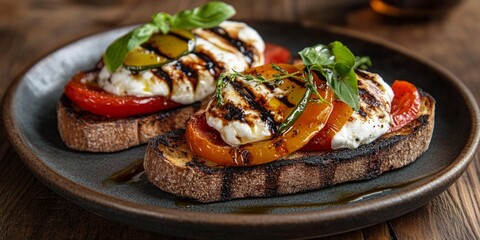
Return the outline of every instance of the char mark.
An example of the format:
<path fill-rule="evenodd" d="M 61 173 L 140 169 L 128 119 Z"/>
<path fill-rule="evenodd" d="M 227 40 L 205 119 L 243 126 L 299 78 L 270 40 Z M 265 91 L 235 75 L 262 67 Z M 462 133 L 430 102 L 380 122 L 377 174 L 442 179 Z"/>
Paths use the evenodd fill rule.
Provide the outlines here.
<path fill-rule="evenodd" d="M 296 105 L 288 101 L 288 97 L 287 96 L 283 96 L 279 97 L 280 96 L 275 96 L 276 100 L 277 99 L 285 105 L 290 108 L 292 108 L 296 106 Z M 272 93 L 275 88 L 274 84 L 269 83 L 267 82 L 263 82 L 263 85 Z"/>
<path fill-rule="evenodd" d="M 358 113 L 361 117 L 366 118 L 367 116 L 367 114 L 361 107 L 358 111 Z"/>
<path fill-rule="evenodd" d="M 226 40 L 230 43 L 242 53 L 249 61 L 250 65 L 252 64 L 254 59 L 253 56 L 253 52 L 248 48 L 247 44 L 240 40 L 231 37 L 226 30 L 220 27 L 214 27 L 209 30 Z"/>
<path fill-rule="evenodd" d="M 224 104 L 227 111 L 224 117 L 227 121 L 236 120 L 243 122 L 245 122 L 245 116 L 243 110 L 240 108 L 231 103 Z"/>
<path fill-rule="evenodd" d="M 289 101 L 287 96 L 284 96 L 280 97 L 275 97 L 280 101 L 286 106 L 289 108 L 292 108 L 296 106 L 296 105 L 290 102 Z"/>
<path fill-rule="evenodd" d="M 359 95 L 362 100 L 369 106 L 374 107 L 379 107 L 381 104 L 377 99 L 376 97 L 366 90 L 361 88 L 359 88 Z"/>
<path fill-rule="evenodd" d="M 258 102 L 255 99 L 255 95 L 247 88 L 246 88 L 240 84 L 242 83 L 235 81 L 231 83 L 233 84 L 232 85 L 237 92 L 244 98 L 249 105 L 251 107 L 260 113 L 261 120 L 265 122 L 269 128 L 270 131 L 274 134 L 276 133 L 278 129 L 278 125 L 274 120 L 274 118 L 270 112 L 266 109 Z"/>
<path fill-rule="evenodd" d="M 153 52 L 158 55 L 165 58 L 170 59 L 171 59 L 170 57 L 162 52 L 156 47 L 153 44 L 149 43 L 145 43 L 140 46 L 147 50 Z"/>
<path fill-rule="evenodd" d="M 191 39 L 190 39 L 186 37 L 181 35 L 174 32 L 169 32 L 168 34 L 173 36 L 183 41 L 188 43 Z"/>
<path fill-rule="evenodd" d="M 230 200 L 231 198 L 231 186 L 233 182 L 233 173 L 230 171 L 224 171 L 223 176 L 223 183 L 221 189 L 221 200 L 223 201 Z"/>
<path fill-rule="evenodd" d="M 295 78 L 288 78 L 289 80 L 290 81 L 296 84 L 297 85 L 302 87 L 306 87 L 305 85 L 307 84 L 303 81 L 301 81 Z"/>
<path fill-rule="evenodd" d="M 357 69 L 355 69 L 355 73 L 361 77 L 365 79 L 371 79 L 372 77 L 371 75 L 363 71 L 361 71 Z"/>

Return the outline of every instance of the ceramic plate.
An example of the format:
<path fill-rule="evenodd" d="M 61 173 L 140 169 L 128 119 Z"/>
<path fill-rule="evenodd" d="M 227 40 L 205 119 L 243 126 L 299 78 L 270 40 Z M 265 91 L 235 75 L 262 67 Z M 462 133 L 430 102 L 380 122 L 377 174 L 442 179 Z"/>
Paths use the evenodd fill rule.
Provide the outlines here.
<path fill-rule="evenodd" d="M 407 79 L 436 97 L 437 105 L 434 134 L 429 150 L 414 163 L 399 170 L 387 173 L 373 180 L 343 184 L 311 192 L 272 198 L 247 199 L 207 204 L 197 204 L 180 200 L 156 188 L 141 175 L 135 180 L 120 183 L 108 180 L 111 175 L 143 157 L 145 145 L 117 153 L 96 154 L 71 151 L 62 142 L 56 128 L 56 103 L 67 80 L 78 71 L 93 68 L 105 48 L 112 40 L 130 29 L 124 28 L 98 34 L 79 40 L 59 49 L 38 62 L 11 86 L 4 101 L 3 115 L 8 135 L 14 147 L 33 173 L 48 186 L 59 194 L 91 211 L 111 219 L 146 229 L 177 236 L 201 238 L 285 238 L 297 238 L 321 236 L 357 229 L 397 217 L 421 206 L 443 191 L 459 177 L 471 160 L 479 139 L 478 121 L 479 113 L 473 97 L 459 80 L 437 65 L 422 59 L 395 46 L 344 30 L 311 28 L 284 24 L 258 23 L 253 25 L 267 41 L 289 47 L 295 53 L 307 46 L 339 40 L 349 47 L 356 55 L 369 55 L 375 64 L 369 70 L 380 73 L 389 84 L 395 79 Z"/>

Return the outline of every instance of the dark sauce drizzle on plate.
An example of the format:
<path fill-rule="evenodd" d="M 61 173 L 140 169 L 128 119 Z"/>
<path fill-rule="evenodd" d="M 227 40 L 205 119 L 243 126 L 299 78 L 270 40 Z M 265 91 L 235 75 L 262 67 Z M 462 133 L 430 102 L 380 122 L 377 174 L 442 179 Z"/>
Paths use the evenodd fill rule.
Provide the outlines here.
<path fill-rule="evenodd" d="M 127 183 L 132 182 L 139 180 L 145 171 L 143 165 L 144 160 L 145 159 L 141 158 L 134 161 L 124 168 L 119 170 L 111 175 L 106 179 L 107 182 L 111 182 L 119 184 Z"/>

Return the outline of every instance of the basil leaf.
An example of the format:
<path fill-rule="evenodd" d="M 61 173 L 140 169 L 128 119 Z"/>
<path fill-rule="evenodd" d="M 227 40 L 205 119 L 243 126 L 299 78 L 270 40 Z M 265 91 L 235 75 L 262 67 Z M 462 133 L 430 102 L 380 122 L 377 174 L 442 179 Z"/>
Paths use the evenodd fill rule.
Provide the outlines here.
<path fill-rule="evenodd" d="M 153 16 L 152 19 L 152 23 L 156 25 L 160 31 L 164 34 L 166 34 L 170 31 L 170 27 L 172 20 L 173 22 L 173 18 L 170 14 L 161 12 L 163 13 L 158 13 Z"/>
<path fill-rule="evenodd" d="M 308 47 L 302 50 L 299 54 L 301 57 L 305 65 L 308 66 L 318 65 L 323 66 L 332 66 L 334 63 L 334 57 L 330 52 L 329 48 L 327 46 L 319 44 L 312 47 Z"/>
<path fill-rule="evenodd" d="M 355 65 L 355 58 L 351 51 L 345 46 L 341 43 L 337 41 L 336 41 L 329 44 L 329 49 L 331 49 L 331 53 L 333 54 L 334 58 L 335 65 L 341 65 L 338 70 L 341 71 L 340 74 L 348 74 L 349 70 Z"/>
<path fill-rule="evenodd" d="M 104 60 L 105 64 L 110 72 L 114 72 L 117 68 L 121 66 L 125 58 L 129 51 L 140 45 L 148 40 L 152 34 L 159 31 L 158 27 L 153 24 L 149 23 L 139 27 L 128 33 L 122 37 L 114 41 L 107 49 L 104 56 Z"/>
<path fill-rule="evenodd" d="M 358 83 L 356 75 L 353 69 L 355 65 L 355 57 L 351 51 L 345 46 L 341 43 L 337 41 L 328 44 L 335 59 L 335 65 L 334 69 L 336 73 L 331 79 L 331 84 L 335 84 L 332 88 L 338 98 L 356 110 L 360 109 L 359 108 Z"/>
<path fill-rule="evenodd" d="M 140 27 L 133 30 L 132 35 L 132 36 L 129 41 L 127 47 L 128 50 L 131 50 L 140 45 L 144 43 L 155 33 L 159 31 L 159 28 L 155 25 L 151 23 L 146 24 Z"/>
<path fill-rule="evenodd" d="M 182 11 L 174 15 L 172 21 L 171 29 L 191 29 L 199 27 L 206 28 L 211 28 L 217 26 L 222 22 L 227 19 L 231 17 L 236 13 L 234 8 L 226 3 L 220 2 L 209 2 L 209 3 L 200 7 L 189 10 Z"/>
<path fill-rule="evenodd" d="M 335 95 L 342 101 L 346 103 L 355 110 L 358 111 L 360 106 L 359 104 L 358 83 L 354 70 L 350 69 L 348 73 L 340 75 L 339 72 L 341 71 L 333 71 L 330 78 L 327 78 L 327 84 L 331 86 L 334 91 Z"/>
<path fill-rule="evenodd" d="M 127 33 L 127 34 L 116 40 L 110 45 L 108 47 L 105 52 L 103 59 L 106 67 L 107 67 L 110 72 L 113 72 L 122 64 L 125 57 L 129 50 L 124 46 L 127 46 L 129 41 L 132 36 L 132 32 Z"/>
<path fill-rule="evenodd" d="M 372 63 L 371 59 L 367 56 L 356 56 L 355 59 L 355 64 L 353 68 L 356 69 L 360 69 L 365 70 L 372 65 Z"/>
<path fill-rule="evenodd" d="M 327 83 L 332 89 L 337 97 L 338 98 L 356 110 L 359 110 L 358 84 L 354 70 L 357 62 L 355 57 L 351 51 L 345 46 L 341 42 L 335 41 L 326 46 L 321 44 L 304 49 L 299 53 L 305 65 L 309 71 L 314 71 L 318 72 L 325 77 Z M 365 64 L 366 60 L 362 60 L 363 63 L 359 62 L 359 64 Z"/>

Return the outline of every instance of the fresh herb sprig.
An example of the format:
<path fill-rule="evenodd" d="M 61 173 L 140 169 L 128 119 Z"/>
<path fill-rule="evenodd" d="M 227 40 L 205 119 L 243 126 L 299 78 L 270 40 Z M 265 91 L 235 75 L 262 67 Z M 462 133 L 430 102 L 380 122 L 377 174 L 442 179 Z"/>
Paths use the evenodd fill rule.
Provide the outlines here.
<path fill-rule="evenodd" d="M 334 92 L 337 98 L 346 103 L 355 110 L 359 109 L 358 83 L 354 69 L 358 68 L 365 69 L 372 64 L 369 57 L 355 57 L 351 51 L 338 40 L 327 45 L 316 45 L 312 47 L 308 47 L 299 52 L 309 74 L 311 75 L 311 71 L 315 71 L 324 76 L 328 84 Z"/>
<path fill-rule="evenodd" d="M 280 73 L 271 78 L 266 78 L 261 75 L 257 75 L 245 74 L 234 71 L 231 73 L 222 73 L 217 81 L 215 96 L 217 100 L 217 105 L 222 105 L 224 101 L 222 94 L 222 90 L 231 82 L 238 78 L 249 81 L 255 81 L 261 83 L 268 82 L 276 84 L 283 79 L 288 78 L 294 78 L 305 82 L 306 90 L 302 99 L 280 125 L 276 135 L 282 134 L 288 130 L 305 109 L 309 101 L 312 94 L 317 95 L 317 101 L 325 101 L 320 95 L 314 81 L 313 72 L 319 73 L 326 79 L 327 83 L 333 90 L 337 98 L 346 103 L 355 110 L 359 109 L 358 83 L 354 69 L 365 69 L 372 65 L 370 57 L 357 57 L 345 46 L 340 42 L 336 41 L 326 45 L 316 45 L 312 47 L 308 47 L 299 52 L 305 66 L 304 70 L 291 73 L 286 71 L 277 65 L 271 66 Z"/>
<path fill-rule="evenodd" d="M 319 100 L 323 100 L 316 88 L 315 84 L 313 84 L 313 76 L 311 80 L 306 76 L 304 72 L 299 70 L 291 73 L 288 72 L 276 64 L 272 64 L 272 68 L 280 73 L 274 74 L 272 78 L 267 78 L 260 74 L 255 75 L 242 73 L 234 70 L 230 73 L 222 73 L 217 80 L 216 85 L 215 97 L 217 101 L 217 106 L 223 105 L 223 100 L 222 91 L 228 84 L 232 82 L 237 78 L 247 81 L 253 81 L 259 83 L 268 83 L 278 87 L 282 83 L 283 79 L 291 78 L 296 79 L 302 81 L 306 81 L 306 85 L 309 90 L 319 96 Z M 311 81 L 311 84 L 308 82 Z"/>
<path fill-rule="evenodd" d="M 152 18 L 152 22 L 148 23 L 136 28 L 118 39 L 108 46 L 104 55 L 104 61 L 106 66 L 110 72 L 114 72 L 117 68 L 121 66 L 128 52 L 138 46 L 144 43 L 154 34 L 159 32 L 166 34 L 171 30 L 179 29 L 186 30 L 190 30 L 196 28 L 211 28 L 217 26 L 225 20 L 236 14 L 235 10 L 231 5 L 221 2 L 212 1 L 200 7 L 179 12 L 173 15 L 163 12 L 155 14 Z"/>

